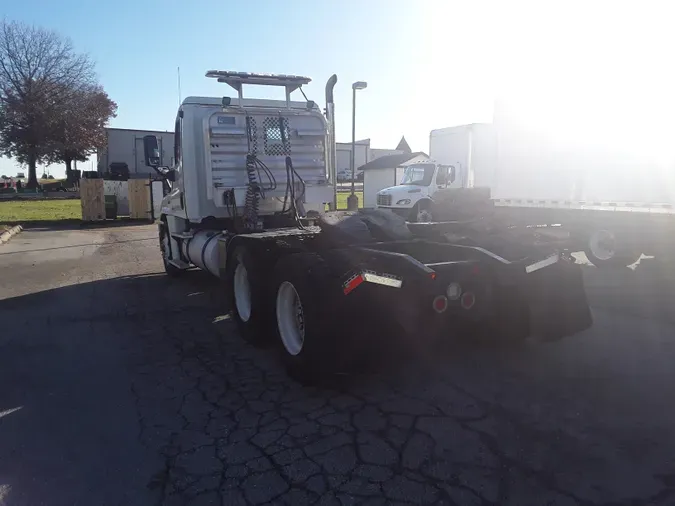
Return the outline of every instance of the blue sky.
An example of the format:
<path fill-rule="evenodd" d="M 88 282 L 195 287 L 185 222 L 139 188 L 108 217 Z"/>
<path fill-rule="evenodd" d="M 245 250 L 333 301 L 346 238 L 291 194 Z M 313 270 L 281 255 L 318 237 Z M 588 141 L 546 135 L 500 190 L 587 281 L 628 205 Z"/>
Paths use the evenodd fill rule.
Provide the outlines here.
<path fill-rule="evenodd" d="M 203 76 L 207 69 L 228 69 L 246 71 L 292 73 L 310 76 L 314 80 L 306 89 L 307 95 L 323 105 L 325 80 L 334 72 L 339 76 L 336 91 L 338 140 L 345 141 L 351 139 L 351 82 L 358 80 L 368 81 L 368 88 L 357 96 L 357 137 L 370 137 L 375 147 L 394 147 L 404 134 L 413 148 L 427 151 L 429 128 L 491 118 L 489 98 L 443 112 L 443 108 L 421 121 L 412 115 L 418 108 L 433 109 L 439 106 L 427 47 L 435 30 L 445 30 L 445 24 L 434 21 L 435 2 L 413 6 L 413 2 L 400 0 L 282 1 L 265 0 L 238 2 L 229 0 L 163 1 L 140 1 L 122 0 L 97 2 L 9 0 L 3 8 L 5 19 L 24 21 L 55 30 L 70 37 L 78 51 L 87 52 L 96 62 L 100 81 L 119 107 L 118 116 L 110 124 L 116 127 L 147 129 L 172 129 L 177 103 L 177 66 L 181 69 L 182 95 L 218 96 L 234 91 Z M 3 160 L 0 170 L 12 172 Z M 51 166 L 53 174 L 62 171 L 59 167 Z"/>
<path fill-rule="evenodd" d="M 673 42 L 653 38 L 671 32 L 665 11 L 616 7 L 617 2 L 564 2 L 552 10 L 549 2 L 418 0 L 345 0 L 341 1 L 207 0 L 180 1 L 122 0 L 97 2 L 9 0 L 3 6 L 3 17 L 53 29 L 71 38 L 77 51 L 88 53 L 96 63 L 100 82 L 120 108 L 111 126 L 127 128 L 171 130 L 178 101 L 177 66 L 181 69 L 182 95 L 222 96 L 234 91 L 203 76 L 206 70 L 215 69 L 300 74 L 312 77 L 314 82 L 304 89 L 309 97 L 322 104 L 325 81 L 333 72 L 338 75 L 336 94 L 338 141 L 351 139 L 351 82 L 365 79 L 369 87 L 357 95 L 357 138 L 371 137 L 373 147 L 393 148 L 404 134 L 414 150 L 427 150 L 430 129 L 478 121 L 491 121 L 494 98 L 506 89 L 531 90 L 549 96 L 570 95 L 578 103 L 587 86 L 616 91 L 616 101 L 626 97 L 616 90 L 640 81 L 640 63 L 657 64 L 662 49 L 666 58 Z M 13 174 L 16 170 L 9 160 L 0 160 L 0 173 Z M 52 174 L 62 174 L 61 167 L 51 166 Z M 650 51 L 646 60 L 640 44 Z"/>

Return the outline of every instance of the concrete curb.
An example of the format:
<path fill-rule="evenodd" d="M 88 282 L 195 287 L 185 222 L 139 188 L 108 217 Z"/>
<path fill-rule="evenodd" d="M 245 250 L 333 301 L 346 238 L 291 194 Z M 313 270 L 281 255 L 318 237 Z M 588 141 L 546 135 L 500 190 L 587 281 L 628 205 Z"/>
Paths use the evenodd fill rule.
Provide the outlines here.
<path fill-rule="evenodd" d="M 18 234 L 19 233 L 24 229 L 21 225 L 17 225 L 4 232 L 0 235 L 0 244 L 3 244 L 8 242 L 13 236 Z"/>

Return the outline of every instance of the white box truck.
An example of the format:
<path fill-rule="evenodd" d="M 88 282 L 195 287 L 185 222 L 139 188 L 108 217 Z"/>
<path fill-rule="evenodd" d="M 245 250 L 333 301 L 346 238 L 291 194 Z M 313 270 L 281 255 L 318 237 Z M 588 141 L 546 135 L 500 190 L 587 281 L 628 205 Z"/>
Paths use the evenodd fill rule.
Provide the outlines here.
<path fill-rule="evenodd" d="M 430 160 L 408 165 L 405 170 L 399 185 L 381 190 L 377 196 L 377 207 L 390 210 L 412 222 L 429 222 L 435 220 L 433 208 L 439 197 L 439 192 L 464 188 L 490 187 L 494 176 L 496 143 L 494 130 L 491 124 L 478 123 L 434 130 L 430 134 Z"/>
<path fill-rule="evenodd" d="M 414 193 L 405 185 L 382 190 L 380 201 L 389 203 L 400 214 L 408 215 L 412 221 L 441 219 L 441 201 L 448 200 L 448 190 L 479 188 L 489 189 L 495 216 L 502 222 L 523 226 L 556 226 L 556 236 L 563 239 L 562 246 L 573 251 L 583 251 L 597 267 L 625 266 L 635 262 L 642 254 L 654 255 L 664 260 L 672 257 L 675 245 L 675 171 L 672 166 L 643 155 L 628 154 L 619 146 L 605 146 L 569 133 L 557 136 L 538 130 L 535 126 L 519 123 L 507 114 L 496 114 L 494 124 L 477 124 L 433 130 L 430 135 L 430 156 L 435 161 L 428 181 L 433 183 Z"/>

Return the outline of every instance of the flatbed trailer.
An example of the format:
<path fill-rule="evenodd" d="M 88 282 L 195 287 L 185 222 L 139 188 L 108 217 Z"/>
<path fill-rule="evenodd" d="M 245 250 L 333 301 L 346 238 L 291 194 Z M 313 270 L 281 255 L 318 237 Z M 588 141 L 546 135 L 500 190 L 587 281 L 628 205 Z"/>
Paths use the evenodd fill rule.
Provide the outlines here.
<path fill-rule="evenodd" d="M 633 202 L 601 202 L 510 199 L 494 199 L 495 216 L 503 223 L 518 226 L 548 227 L 560 232 L 557 237 L 562 246 L 572 251 L 583 251 L 594 265 L 601 267 L 624 267 L 634 263 L 644 254 L 654 256 L 659 260 L 670 261 L 675 257 L 675 209 L 672 204 L 637 203 Z"/>
<path fill-rule="evenodd" d="M 370 349 L 376 338 L 390 340 L 401 330 L 408 339 L 425 345 L 435 338 L 477 338 L 487 336 L 496 341 L 520 341 L 531 336 L 554 340 L 581 331 L 592 324 L 579 267 L 572 259 L 548 248 L 469 230 L 470 240 L 455 240 L 447 231 L 464 227 L 456 222 L 414 229 L 403 219 L 385 211 L 324 212 L 324 205 L 335 205 L 335 151 L 332 92 L 336 76 L 326 86 L 326 121 L 313 102 L 290 102 L 290 93 L 310 80 L 302 77 L 211 71 L 206 74 L 237 89 L 239 100 L 223 96 L 222 100 L 187 98 L 179 111 L 176 125 L 177 167 L 158 169 L 172 185 L 164 199 L 158 227 L 160 248 L 166 272 L 175 277 L 196 266 L 220 278 L 229 297 L 232 314 L 243 338 L 253 344 L 277 340 L 289 372 L 305 380 L 333 371 L 348 369 Z M 242 84 L 266 84 L 286 87 L 287 102 L 242 99 Z M 152 166 L 157 142 L 150 135 L 145 141 L 146 162 Z"/>
<path fill-rule="evenodd" d="M 493 199 L 487 187 L 456 187 L 457 180 L 466 181 L 466 176 L 455 177 L 455 167 L 440 164 L 433 161 L 427 161 L 416 166 L 409 166 L 408 170 L 428 173 L 427 186 L 411 185 L 399 185 L 381 190 L 378 194 L 378 208 L 389 210 L 413 222 L 442 222 L 452 219 L 484 217 L 492 220 L 501 227 L 526 227 L 539 230 L 540 235 L 545 234 L 544 228 L 549 228 L 548 241 L 556 242 L 559 248 L 574 252 L 583 251 L 593 264 L 601 268 L 625 267 L 636 262 L 642 254 L 656 256 L 658 260 L 672 261 L 675 257 L 675 206 L 667 203 L 615 202 L 536 199 Z"/>

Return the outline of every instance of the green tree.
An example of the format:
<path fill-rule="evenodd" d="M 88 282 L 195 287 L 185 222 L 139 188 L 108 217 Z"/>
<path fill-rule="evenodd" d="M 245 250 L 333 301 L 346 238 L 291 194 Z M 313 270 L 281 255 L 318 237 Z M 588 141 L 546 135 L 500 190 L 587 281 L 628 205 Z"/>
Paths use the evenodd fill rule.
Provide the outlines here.
<path fill-rule="evenodd" d="M 76 95 L 95 86 L 94 65 L 87 55 L 74 52 L 71 41 L 54 32 L 21 23 L 1 21 L 0 26 L 0 154 L 16 158 L 19 162 L 28 166 L 28 187 L 37 187 L 36 165 L 47 160 L 54 145 L 60 116 L 64 109 L 64 104 L 71 103 Z"/>
<path fill-rule="evenodd" d="M 56 115 L 54 133 L 47 148 L 46 160 L 50 163 L 64 163 L 66 167 L 66 176 L 69 183 L 73 181 L 72 162 L 84 161 L 99 148 L 104 147 L 107 141 L 105 128 L 110 118 L 115 116 L 117 106 L 100 86 L 93 86 L 75 93 L 67 102 L 62 104 L 62 110 Z"/>

